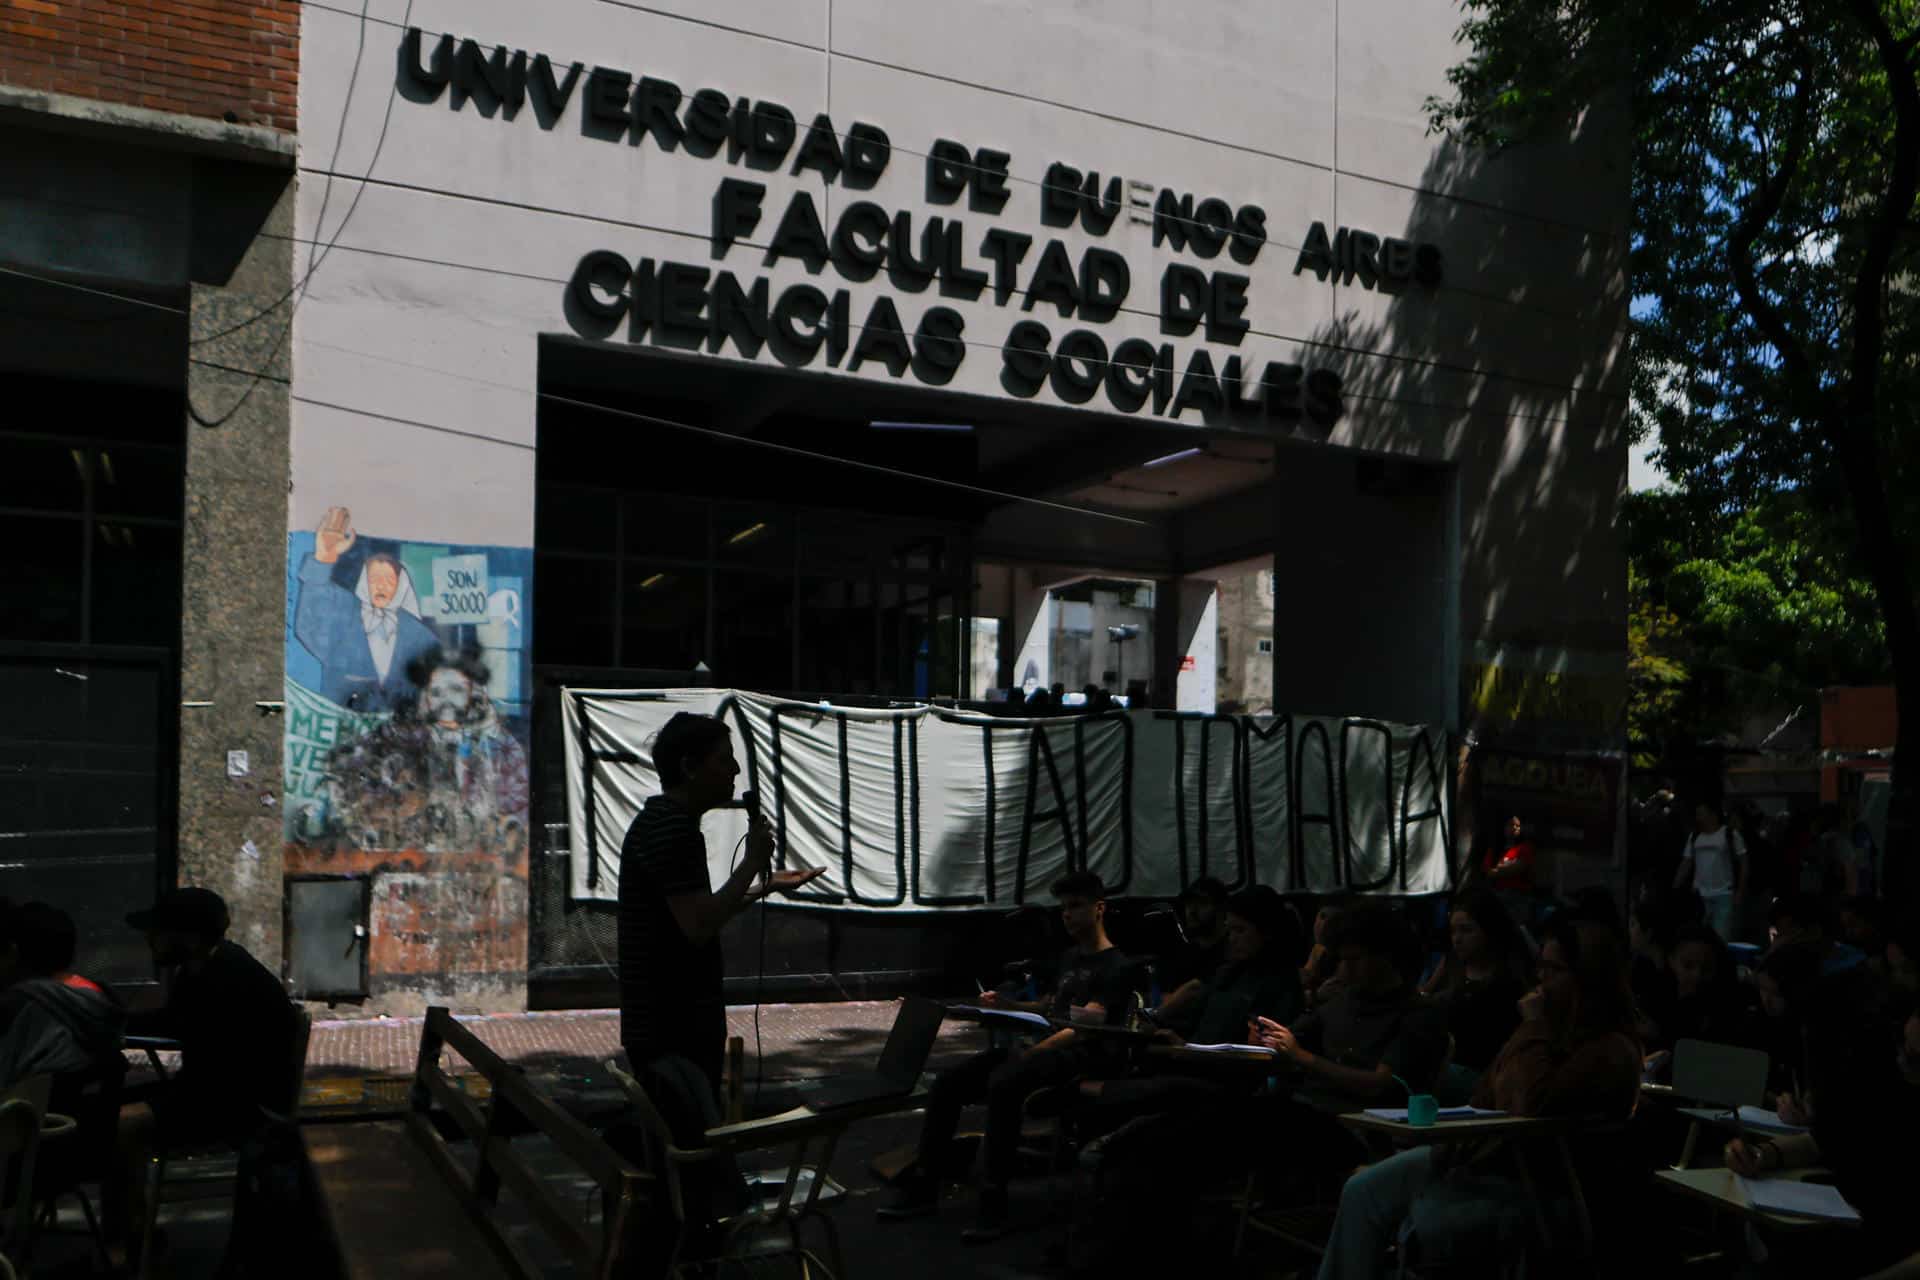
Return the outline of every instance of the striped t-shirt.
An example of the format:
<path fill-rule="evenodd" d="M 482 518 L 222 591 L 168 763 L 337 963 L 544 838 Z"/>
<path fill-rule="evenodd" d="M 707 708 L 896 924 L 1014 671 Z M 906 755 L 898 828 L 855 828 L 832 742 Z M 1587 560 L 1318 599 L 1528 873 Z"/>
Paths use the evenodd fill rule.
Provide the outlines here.
<path fill-rule="evenodd" d="M 709 1075 L 717 1075 L 724 1048 L 726 1028 L 722 986 L 722 953 L 718 938 L 695 944 L 684 935 L 666 903 L 671 896 L 711 892 L 705 845 L 697 814 L 666 795 L 650 797 L 627 833 L 621 851 L 618 932 L 622 1043 L 637 1062 L 669 1051 L 686 1056 Z"/>

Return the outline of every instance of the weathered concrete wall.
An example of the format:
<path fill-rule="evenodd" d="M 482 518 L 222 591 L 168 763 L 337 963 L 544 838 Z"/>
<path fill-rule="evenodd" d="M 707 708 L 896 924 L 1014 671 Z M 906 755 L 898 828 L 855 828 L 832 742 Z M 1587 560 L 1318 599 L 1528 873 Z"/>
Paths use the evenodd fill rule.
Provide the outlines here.
<path fill-rule="evenodd" d="M 179 817 L 180 881 L 213 888 L 227 898 L 234 918 L 233 937 L 277 973 L 282 952 L 281 751 L 285 613 L 284 574 L 278 551 L 286 541 L 291 350 L 288 334 L 293 273 L 292 230 L 297 187 L 291 174 L 199 161 L 193 175 L 186 485 L 182 597 Z M 243 776 L 229 776 L 229 752 L 247 753 Z"/>

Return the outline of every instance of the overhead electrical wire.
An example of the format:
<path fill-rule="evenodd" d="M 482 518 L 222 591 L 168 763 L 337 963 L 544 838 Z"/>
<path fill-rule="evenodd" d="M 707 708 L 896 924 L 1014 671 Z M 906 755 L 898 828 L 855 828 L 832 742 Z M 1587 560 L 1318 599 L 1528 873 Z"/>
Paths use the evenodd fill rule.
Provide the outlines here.
<path fill-rule="evenodd" d="M 1348 385 L 1340 391 L 1343 398 L 1445 413 L 1496 417 L 1505 420 L 1567 425 L 1577 420 L 1569 415 L 1412 399 L 1360 391 Z M 334 350 L 369 360 L 435 373 L 448 378 L 525 394 L 525 389 L 360 350 L 309 338 L 302 341 L 307 345 Z M 1278 340 L 1328 347 L 1354 355 L 1386 360 L 1409 360 L 1448 372 L 1492 379 L 1505 379 L 1507 375 L 1357 348 L 1340 347 L 1311 340 L 1268 334 Z M 183 314 L 184 310 L 125 295 L 83 286 L 57 278 L 1 267 L 0 273 L 153 309 Z M 565 284 L 561 279 L 489 267 L 345 246 L 346 250 L 501 276 L 507 278 Z M 287 379 L 263 371 L 243 369 L 190 356 L 189 362 L 228 372 L 239 373 L 285 383 Z M 1070 358 L 1091 367 L 1097 365 L 1151 373 L 1153 366 L 1075 356 Z M 1617 393 L 1553 385 L 1548 388 L 1570 397 L 1618 399 Z M 949 342 L 984 350 L 1006 352 L 1006 345 L 980 339 L 926 339 Z M 863 332 L 867 325 L 850 322 L 849 329 Z M 454 434 L 476 434 L 443 427 Z"/>

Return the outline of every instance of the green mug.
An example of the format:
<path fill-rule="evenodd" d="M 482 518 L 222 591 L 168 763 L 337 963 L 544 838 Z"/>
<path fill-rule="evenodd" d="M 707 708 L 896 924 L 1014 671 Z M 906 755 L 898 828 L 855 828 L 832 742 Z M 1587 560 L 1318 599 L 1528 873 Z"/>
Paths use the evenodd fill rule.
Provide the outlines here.
<path fill-rule="evenodd" d="M 1439 1110 L 1438 1098 L 1430 1094 L 1413 1094 L 1407 1098 L 1407 1122 L 1412 1127 L 1430 1127 L 1436 1124 Z"/>

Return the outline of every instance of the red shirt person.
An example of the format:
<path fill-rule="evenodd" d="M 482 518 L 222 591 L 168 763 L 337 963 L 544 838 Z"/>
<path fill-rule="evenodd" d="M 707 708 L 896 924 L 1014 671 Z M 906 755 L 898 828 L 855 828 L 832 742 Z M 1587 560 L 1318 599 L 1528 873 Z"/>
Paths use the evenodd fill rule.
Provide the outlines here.
<path fill-rule="evenodd" d="M 1486 854 L 1483 864 L 1483 871 L 1491 887 L 1503 890 L 1531 891 L 1534 887 L 1535 848 L 1532 842 L 1526 838 L 1524 824 L 1519 816 L 1512 816 L 1506 826 L 1507 848 L 1501 853 L 1497 847 Z"/>

